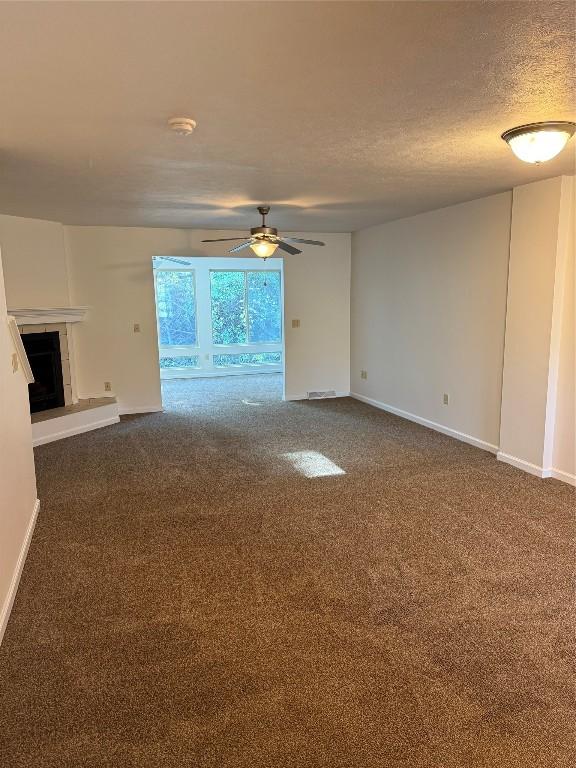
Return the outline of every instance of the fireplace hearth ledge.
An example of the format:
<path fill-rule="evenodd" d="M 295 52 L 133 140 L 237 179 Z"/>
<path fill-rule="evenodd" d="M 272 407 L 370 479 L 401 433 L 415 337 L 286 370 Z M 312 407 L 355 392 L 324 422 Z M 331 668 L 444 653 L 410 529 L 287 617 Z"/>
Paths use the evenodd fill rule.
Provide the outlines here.
<path fill-rule="evenodd" d="M 32 419 L 32 441 L 34 447 L 96 429 L 116 424 L 120 421 L 118 404 L 115 398 L 101 398 L 97 399 L 80 401 L 75 405 L 54 409 L 33 414 Z"/>

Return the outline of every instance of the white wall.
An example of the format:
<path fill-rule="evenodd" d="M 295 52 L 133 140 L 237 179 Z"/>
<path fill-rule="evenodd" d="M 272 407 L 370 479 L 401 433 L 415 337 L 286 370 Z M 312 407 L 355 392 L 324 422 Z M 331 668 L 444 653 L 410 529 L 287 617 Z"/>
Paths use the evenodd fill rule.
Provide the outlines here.
<path fill-rule="evenodd" d="M 500 449 L 503 454 L 519 458 L 538 467 L 542 467 L 548 384 L 550 340 L 552 318 L 561 177 L 551 179 L 515 188 L 510 249 L 510 261 L 502 404 L 502 419 L 500 439 Z"/>
<path fill-rule="evenodd" d="M 351 241 L 349 234 L 307 233 L 307 237 L 324 241 L 327 247 L 306 247 L 302 254 L 284 258 L 286 353 L 285 381 L 286 399 L 296 399 L 306 397 L 309 391 L 335 390 L 338 395 L 347 395 L 350 390 L 350 297 Z M 300 328 L 292 329 L 292 319 L 300 319 Z"/>
<path fill-rule="evenodd" d="M 8 329 L 2 264 L 0 259 L 0 642 L 6 624 L 35 518 L 36 506 L 36 490 L 27 386 L 21 368 L 14 372 L 12 367 L 13 343 Z"/>
<path fill-rule="evenodd" d="M 511 193 L 504 193 L 355 232 L 352 239 L 352 363 L 351 388 L 354 393 L 471 437 L 494 450 L 498 447 L 511 207 Z M 443 393 L 449 394 L 449 406 L 443 405 Z M 360 378 L 362 368 L 368 372 L 367 381 Z"/>
<path fill-rule="evenodd" d="M 159 410 L 161 403 L 152 262 L 153 255 L 188 255 L 188 236 L 185 230 L 128 228 L 69 227 L 66 231 L 69 247 L 73 304 L 90 306 L 88 318 L 74 328 L 78 391 L 79 398 L 103 396 L 105 380 L 111 382 L 113 391 L 124 410 Z M 140 323 L 141 333 L 133 333 L 133 323 Z"/>
<path fill-rule="evenodd" d="M 64 243 L 64 227 L 56 222 L 0 215 L 0 238 L 8 307 L 13 309 L 29 307 L 61 307 L 70 305 L 67 264 Z"/>
<path fill-rule="evenodd" d="M 562 288 L 558 309 L 558 351 L 554 430 L 551 463 L 557 477 L 574 482 L 576 478 L 576 315 L 575 311 L 576 251 L 576 177 L 564 177 L 562 181 L 563 186 L 559 226 L 559 246 L 561 258 L 558 279 Z"/>
<path fill-rule="evenodd" d="M 574 177 L 559 177 L 515 188 L 514 195 L 510 250 L 510 261 L 499 458 L 540 476 L 555 476 L 572 482 L 576 481 L 575 453 L 574 386 Z"/>
<path fill-rule="evenodd" d="M 570 229 L 571 240 L 566 275 L 566 279 L 560 343 L 559 370 L 555 419 L 555 431 L 553 455 L 553 466 L 558 472 L 576 476 L 576 456 L 575 433 L 576 415 L 575 356 L 576 346 L 575 329 L 576 325 L 575 306 L 575 277 L 574 208 L 572 208 L 572 223 Z"/>
<path fill-rule="evenodd" d="M 152 263 L 154 255 L 228 256 L 226 246 L 201 244 L 203 238 L 240 235 L 245 233 L 144 228 L 66 227 L 70 265 L 72 304 L 91 306 L 89 319 L 75 328 L 79 396 L 102 396 L 104 381 L 110 381 L 123 411 L 152 410 L 161 406 Z M 287 256 L 284 261 L 286 324 L 286 394 L 287 398 L 302 397 L 312 389 L 333 389 L 342 393 L 349 392 L 349 308 L 350 236 L 343 234 L 314 234 L 310 237 L 326 241 L 326 247 L 309 247 L 301 256 Z M 291 318 L 301 319 L 301 328 L 292 331 Z M 133 334 L 133 323 L 140 323 L 141 333 Z"/>

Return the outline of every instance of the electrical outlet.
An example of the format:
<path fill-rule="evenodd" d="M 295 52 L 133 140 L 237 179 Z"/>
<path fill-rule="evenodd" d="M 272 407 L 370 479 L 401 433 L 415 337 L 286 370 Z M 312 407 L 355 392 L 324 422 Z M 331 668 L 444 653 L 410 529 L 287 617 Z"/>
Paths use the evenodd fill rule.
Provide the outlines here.
<path fill-rule="evenodd" d="M 141 332 L 141 328 L 139 323 L 134 323 L 133 328 L 134 333 L 139 333 Z"/>
<path fill-rule="evenodd" d="M 448 405 L 449 403 L 449 394 L 445 393 L 443 395 L 443 403 L 444 405 Z"/>
<path fill-rule="evenodd" d="M 366 380 L 368 377 L 367 371 L 365 370 L 361 370 L 360 375 L 361 379 L 362 379 Z"/>
<path fill-rule="evenodd" d="M 104 389 L 106 392 L 110 392 L 112 391 L 111 382 L 104 382 Z"/>
<path fill-rule="evenodd" d="M 292 322 L 292 328 L 299 328 L 300 326 L 300 320 L 298 319 L 293 319 Z"/>

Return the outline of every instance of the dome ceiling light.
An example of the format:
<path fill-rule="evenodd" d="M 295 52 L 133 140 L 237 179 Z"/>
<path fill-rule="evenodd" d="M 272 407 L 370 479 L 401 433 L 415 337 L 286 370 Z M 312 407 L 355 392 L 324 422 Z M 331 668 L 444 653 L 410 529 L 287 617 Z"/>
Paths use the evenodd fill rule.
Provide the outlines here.
<path fill-rule="evenodd" d="M 576 123 L 565 121 L 550 121 L 523 125 L 508 130 L 503 133 L 501 138 L 508 143 L 514 154 L 520 159 L 527 163 L 536 164 L 549 161 L 561 152 L 576 130 Z"/>

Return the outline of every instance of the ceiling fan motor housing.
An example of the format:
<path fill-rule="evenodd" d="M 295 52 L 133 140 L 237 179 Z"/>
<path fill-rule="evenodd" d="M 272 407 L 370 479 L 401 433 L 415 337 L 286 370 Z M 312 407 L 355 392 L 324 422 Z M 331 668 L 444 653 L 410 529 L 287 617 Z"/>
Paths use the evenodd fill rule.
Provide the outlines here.
<path fill-rule="evenodd" d="M 258 237 L 264 239 L 273 239 L 278 238 L 278 232 L 277 228 L 264 226 L 250 228 L 252 229 L 250 231 L 252 237 Z"/>

